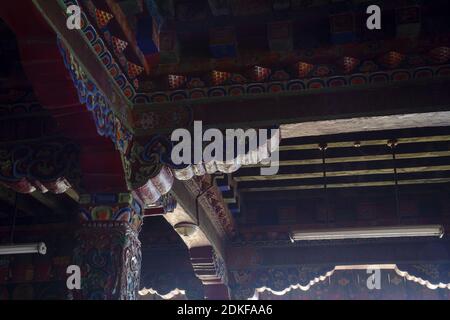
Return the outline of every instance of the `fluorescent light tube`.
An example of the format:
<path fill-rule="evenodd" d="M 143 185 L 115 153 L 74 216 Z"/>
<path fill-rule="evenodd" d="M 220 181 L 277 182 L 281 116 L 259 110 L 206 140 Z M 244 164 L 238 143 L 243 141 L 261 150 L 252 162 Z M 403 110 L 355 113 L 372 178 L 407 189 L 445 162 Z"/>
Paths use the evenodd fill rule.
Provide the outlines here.
<path fill-rule="evenodd" d="M 46 254 L 47 249 L 45 243 L 41 242 L 39 243 L 24 244 L 4 245 L 0 246 L 0 255 L 6 255 L 25 254 L 38 253 L 44 255 Z"/>
<path fill-rule="evenodd" d="M 406 226 L 384 227 L 353 228 L 331 229 L 304 231 L 295 231 L 291 233 L 291 240 L 294 241 L 333 240 L 346 239 L 359 239 L 382 238 L 411 237 L 442 237 L 444 233 L 444 228 L 440 225 L 424 225 L 422 226 Z"/>

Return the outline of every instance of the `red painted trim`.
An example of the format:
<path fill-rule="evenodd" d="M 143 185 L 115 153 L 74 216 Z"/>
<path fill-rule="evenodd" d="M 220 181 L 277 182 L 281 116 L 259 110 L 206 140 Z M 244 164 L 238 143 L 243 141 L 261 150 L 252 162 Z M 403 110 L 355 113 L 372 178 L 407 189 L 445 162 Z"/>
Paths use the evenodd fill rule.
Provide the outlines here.
<path fill-rule="evenodd" d="M 89 175 L 83 179 L 83 187 L 92 192 L 104 192 L 109 191 L 122 192 L 127 190 L 120 155 L 111 141 L 98 135 L 92 115 L 87 111 L 85 106 L 79 103 L 77 92 L 69 75 L 57 46 L 56 35 L 40 14 L 31 1 L 1 1 L 0 6 L 0 16 L 10 27 L 16 35 L 22 63 L 25 72 L 37 98 L 41 105 L 49 111 L 58 123 L 57 132 L 71 139 L 81 146 L 80 164 L 82 172 L 97 173 L 103 174 L 94 177 Z M 100 146 L 101 152 L 97 152 Z M 93 148 L 89 148 L 92 144 Z"/>

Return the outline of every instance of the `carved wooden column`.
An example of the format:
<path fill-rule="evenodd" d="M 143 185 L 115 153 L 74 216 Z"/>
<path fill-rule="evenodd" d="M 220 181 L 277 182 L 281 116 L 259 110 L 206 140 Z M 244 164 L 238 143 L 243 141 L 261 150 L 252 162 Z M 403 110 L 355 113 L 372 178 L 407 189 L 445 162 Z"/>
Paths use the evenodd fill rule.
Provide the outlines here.
<path fill-rule="evenodd" d="M 81 268 L 81 290 L 74 292 L 74 299 L 91 300 L 135 300 L 139 289 L 141 265 L 141 246 L 138 236 L 142 223 L 142 208 L 141 203 L 128 193 L 118 194 L 100 194 L 82 195 L 80 201 L 80 216 L 82 224 L 76 235 L 76 246 L 74 250 L 73 262 Z"/>

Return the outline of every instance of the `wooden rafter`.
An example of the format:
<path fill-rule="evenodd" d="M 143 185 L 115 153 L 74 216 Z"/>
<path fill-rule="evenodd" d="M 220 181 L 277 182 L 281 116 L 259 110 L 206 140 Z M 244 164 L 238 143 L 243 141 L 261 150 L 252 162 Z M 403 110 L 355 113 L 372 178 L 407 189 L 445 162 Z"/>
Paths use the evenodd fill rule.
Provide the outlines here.
<path fill-rule="evenodd" d="M 323 189 L 323 184 L 317 184 L 315 185 L 297 185 L 289 186 L 267 187 L 243 188 L 239 191 L 246 192 L 254 192 L 277 191 L 302 190 Z M 327 185 L 328 188 L 344 188 L 367 187 L 393 186 L 395 181 L 391 180 L 389 181 L 377 181 L 365 182 L 343 183 L 332 183 Z M 399 185 L 426 184 L 450 183 L 450 178 L 432 178 L 430 179 L 418 179 L 398 181 Z"/>

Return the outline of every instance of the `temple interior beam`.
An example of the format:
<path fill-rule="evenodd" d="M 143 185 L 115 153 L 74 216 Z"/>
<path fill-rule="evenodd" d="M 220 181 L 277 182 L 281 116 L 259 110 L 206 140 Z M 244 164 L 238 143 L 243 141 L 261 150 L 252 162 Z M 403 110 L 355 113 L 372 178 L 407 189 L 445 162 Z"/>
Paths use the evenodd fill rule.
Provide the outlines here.
<path fill-rule="evenodd" d="M 450 111 L 443 111 L 439 112 L 409 113 L 384 116 L 362 117 L 358 117 L 346 119 L 341 119 L 318 121 L 309 121 L 293 124 L 285 124 L 280 126 L 281 134 L 282 138 L 292 138 L 310 136 L 314 136 L 355 132 L 376 131 L 411 128 L 432 127 L 442 127 L 450 125 Z"/>
<path fill-rule="evenodd" d="M 255 126 L 269 126 L 276 122 L 283 125 L 301 123 L 306 123 L 304 131 L 295 127 L 285 127 L 287 137 L 360 131 L 373 130 L 386 130 L 401 127 L 441 126 L 448 125 L 449 121 L 450 81 L 444 78 L 439 80 L 420 81 L 410 80 L 397 85 L 388 85 L 368 86 L 333 89 L 319 89 L 303 93 L 288 93 L 280 95 L 266 95 L 262 98 L 255 95 L 239 98 L 231 98 L 215 99 L 205 103 L 200 100 L 191 103 L 196 118 L 203 119 L 205 125 L 211 126 L 228 127 L 246 126 L 250 123 Z M 329 121 L 337 121 L 328 123 L 335 124 L 328 129 L 323 127 L 312 129 L 320 123 L 316 121 Z M 370 125 L 367 129 L 363 125 Z"/>

